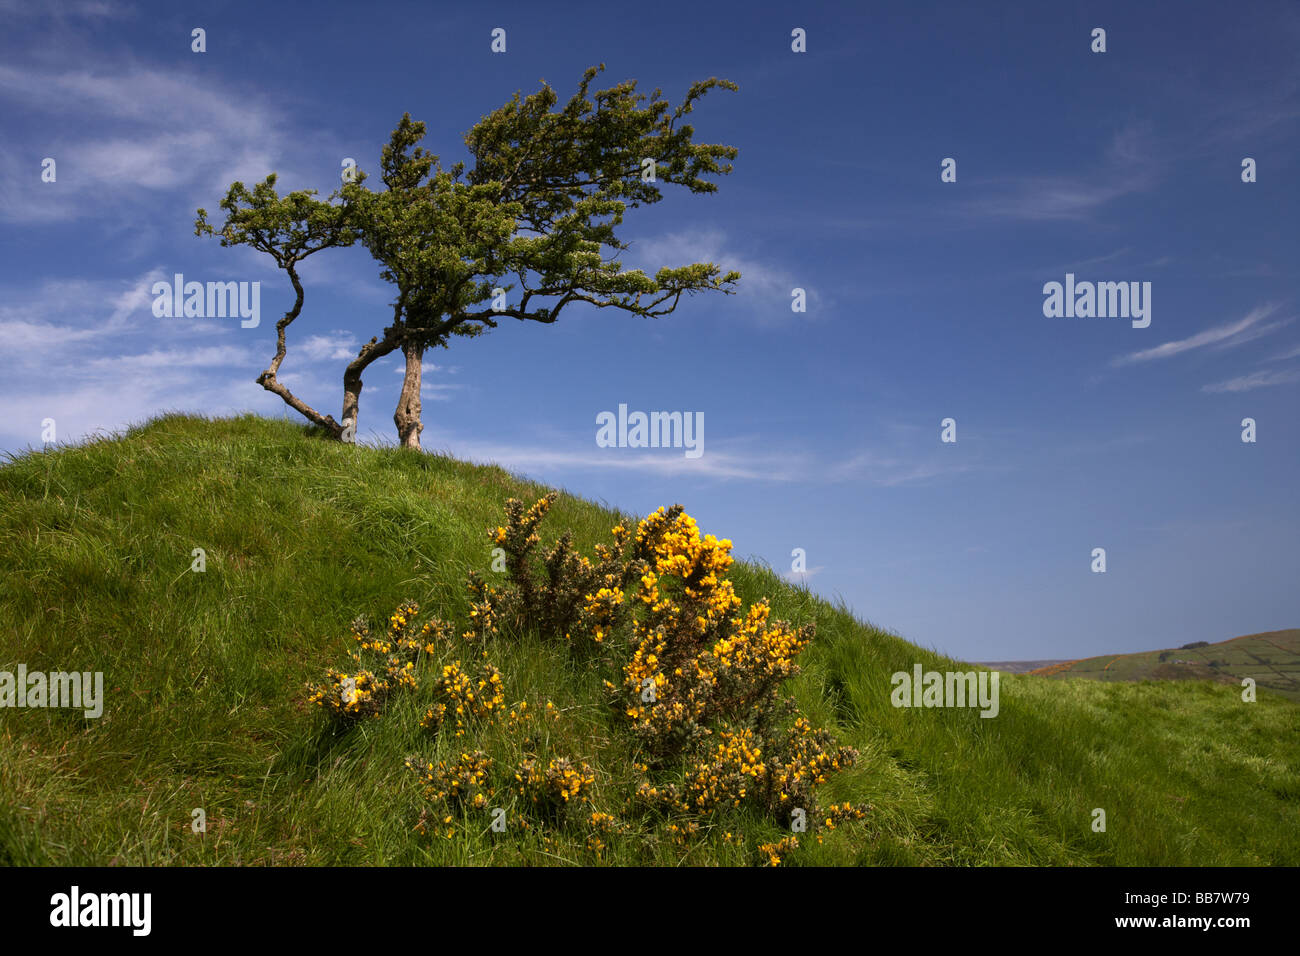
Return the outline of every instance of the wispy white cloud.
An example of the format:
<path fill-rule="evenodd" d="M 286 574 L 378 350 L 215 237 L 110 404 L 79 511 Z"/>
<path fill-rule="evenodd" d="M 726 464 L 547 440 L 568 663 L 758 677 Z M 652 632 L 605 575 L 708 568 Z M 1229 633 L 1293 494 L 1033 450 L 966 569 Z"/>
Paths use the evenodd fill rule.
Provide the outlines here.
<path fill-rule="evenodd" d="M 452 401 L 456 392 L 468 390 L 470 386 L 463 384 L 446 383 L 433 380 L 437 373 L 453 375 L 460 371 L 460 366 L 442 366 L 423 359 L 421 366 L 421 387 L 420 391 L 422 399 L 437 401 Z M 392 370 L 397 376 L 405 375 L 405 361 L 397 361 Z"/>
<path fill-rule="evenodd" d="M 1034 177 L 998 196 L 970 201 L 968 209 L 983 216 L 1038 221 L 1084 219 L 1098 208 L 1134 191 L 1136 187 L 1129 182 L 1111 180 L 1092 182 L 1062 178 Z"/>
<path fill-rule="evenodd" d="M 0 435 L 10 448 L 39 443 L 40 421 L 55 418 L 59 442 L 73 441 L 104 430 L 112 431 L 171 408 L 226 415 L 251 408 L 272 415 L 284 406 L 252 381 L 261 366 L 252 352 L 250 330 L 240 330 L 238 324 L 205 319 L 157 319 L 152 312 L 152 282 L 166 276 L 157 268 L 135 277 L 115 279 L 50 279 L 24 287 L 17 284 L 6 290 L 6 301 L 0 305 L 0 338 L 10 349 L 5 392 L 10 396 L 6 421 L 0 424 Z M 234 338 L 234 329 L 247 333 Z"/>
<path fill-rule="evenodd" d="M 967 463 L 956 464 L 864 449 L 843 461 L 809 450 L 787 448 L 780 452 L 751 449 L 746 441 L 706 444 L 701 458 L 687 459 L 681 449 L 642 450 L 531 444 L 486 443 L 444 432 L 435 436 L 426 431 L 425 444 L 427 448 L 441 447 L 457 457 L 483 463 L 494 463 L 511 470 L 545 477 L 559 471 L 621 471 L 653 474 L 665 477 L 693 477 L 779 483 L 821 484 L 864 483 L 884 488 L 923 483 L 976 470 L 978 466 Z"/>
<path fill-rule="evenodd" d="M 421 365 L 422 376 L 427 377 L 441 372 L 450 375 L 457 374 L 460 370 L 460 366 L 445 366 L 436 364 L 424 358 Z M 394 366 L 393 371 L 399 375 L 403 375 L 405 371 L 404 364 L 400 362 Z"/>
<path fill-rule="evenodd" d="M 498 464 L 507 469 L 540 475 L 558 469 L 631 471 L 656 475 L 779 481 L 784 482 L 802 480 L 802 471 L 778 459 L 748 456 L 708 450 L 699 458 L 689 460 L 680 450 L 664 449 L 654 452 L 634 452 L 624 449 L 564 449 L 522 445 L 494 444 L 454 441 L 454 455 L 473 461 Z"/>
<path fill-rule="evenodd" d="M 814 306 L 824 305 L 820 292 L 803 281 L 797 281 L 793 274 L 779 265 L 739 253 L 733 248 L 726 233 L 721 230 L 685 230 L 658 237 L 633 241 L 625 259 L 627 265 L 640 268 L 652 277 L 659 268 L 683 266 L 695 262 L 713 262 L 725 272 L 731 269 L 740 272 L 742 277 L 735 287 L 736 297 L 758 306 L 750 313 L 759 318 L 767 318 L 802 315 L 791 311 L 792 291 L 795 287 L 805 288 L 809 316 L 817 314 Z"/>
<path fill-rule="evenodd" d="M 1242 319 L 1211 328 L 1184 339 L 1167 342 L 1151 348 L 1116 357 L 1110 364 L 1115 367 L 1168 358 L 1201 348 L 1208 347 L 1225 348 L 1240 345 L 1276 330 L 1291 321 L 1290 319 L 1263 325 L 1258 324 L 1276 312 L 1279 306 L 1270 304 L 1256 308 Z"/>
<path fill-rule="evenodd" d="M 1300 345 L 1273 356 L 1268 357 L 1265 361 L 1281 361 L 1293 358 L 1300 357 Z"/>
<path fill-rule="evenodd" d="M 1203 386 L 1201 391 L 1211 393 L 1232 393 L 1248 391 L 1258 388 L 1287 384 L 1300 381 L 1300 369 L 1274 371 L 1257 371 L 1225 381 Z"/>
<path fill-rule="evenodd" d="M 155 417 L 168 408 L 211 415 L 228 415 L 252 409 L 262 415 L 281 415 L 285 407 L 281 400 L 255 385 L 248 376 L 223 378 L 211 376 L 195 377 L 189 369 L 164 367 L 155 374 L 139 376 L 126 388 L 119 377 L 97 381 L 83 378 L 65 381 L 62 388 L 16 388 L 4 422 L 0 427 L 0 446 L 10 450 L 41 445 L 41 423 L 46 417 L 55 419 L 58 443 L 75 442 L 102 432 L 110 433 Z"/>
<path fill-rule="evenodd" d="M 96 357 L 87 351 L 100 346 L 121 346 L 126 337 L 139 334 L 153 343 L 171 338 L 197 335 L 218 337 L 239 327 L 220 320 L 197 318 L 157 319 L 152 314 L 154 281 L 171 279 L 171 275 L 156 267 L 134 278 L 95 279 L 53 278 L 26 288 L 14 285 L 6 289 L 6 301 L 0 305 L 0 340 L 11 348 L 10 366 L 34 365 L 40 367 L 70 359 L 81 361 Z"/>
<path fill-rule="evenodd" d="M 148 352 L 97 357 L 85 361 L 85 367 L 92 370 L 123 375 L 158 369 L 210 367 L 251 367 L 257 362 L 250 350 L 241 346 L 224 345 L 194 348 L 152 349 Z"/>
<path fill-rule="evenodd" d="M 7 289 L 7 301 L 0 306 L 0 339 L 12 350 L 11 357 L 22 363 L 53 357 L 60 352 L 66 353 L 68 346 L 116 337 L 134 327 L 141 314 L 151 314 L 152 296 L 149 291 L 153 281 L 163 277 L 161 270 L 155 269 L 141 277 L 129 280 L 50 279 L 29 290 Z M 84 324 L 74 325 L 56 321 L 56 317 L 80 320 Z"/>
<path fill-rule="evenodd" d="M 431 383 L 421 380 L 421 398 L 437 401 L 451 401 L 454 397 L 454 393 L 466 390 L 468 386 L 457 384 Z"/>
<path fill-rule="evenodd" d="M 921 483 L 937 478 L 965 473 L 974 470 L 975 466 L 966 462 L 956 463 L 946 462 L 936 459 L 918 459 L 874 451 L 863 451 L 839 463 L 830 465 L 826 471 L 826 477 L 832 481 L 863 481 L 883 487 L 890 487 Z"/>
<path fill-rule="evenodd" d="M 123 19 L 133 17 L 136 11 L 133 5 L 105 0 L 42 0 L 36 3 L 29 0 L 0 0 L 0 13 L 6 16 L 35 18 L 42 17 L 99 19 Z"/>
<path fill-rule="evenodd" d="M 359 350 L 359 343 L 355 336 L 345 330 L 333 330 L 325 335 L 312 335 L 299 343 L 288 342 L 289 354 L 301 354 L 309 361 L 336 360 L 353 360 Z"/>
<path fill-rule="evenodd" d="M 1064 221 L 1088 219 L 1096 211 L 1120 198 L 1148 189 L 1157 181 L 1151 157 L 1158 155 L 1151 132 L 1146 125 L 1131 124 L 1116 131 L 1094 168 L 1073 174 L 1046 176 L 1024 176 L 981 184 L 983 195 L 960 204 L 954 208 L 970 217 L 1014 219 L 1029 221 Z"/>
<path fill-rule="evenodd" d="M 1071 271 L 1080 272 L 1094 266 L 1119 259 L 1131 253 L 1131 247 L 1124 247 L 1104 254 L 1086 259 L 1061 263 L 1047 268 L 1034 270 L 1035 274 L 1046 274 L 1053 275 L 1059 273 Z"/>
<path fill-rule="evenodd" d="M 30 112 L 40 119 L 41 142 L 19 142 L 8 136 L 0 152 L 0 219 L 22 222 L 57 222 L 111 215 L 144 192 L 186 190 L 210 208 L 232 180 L 260 180 L 282 160 L 287 133 L 283 119 L 261 93 L 231 90 L 203 74 L 117 64 L 59 70 L 12 62 L 0 66 L 0 99 L 10 116 Z M 41 158 L 55 159 L 57 174 L 55 182 L 42 182 Z"/>

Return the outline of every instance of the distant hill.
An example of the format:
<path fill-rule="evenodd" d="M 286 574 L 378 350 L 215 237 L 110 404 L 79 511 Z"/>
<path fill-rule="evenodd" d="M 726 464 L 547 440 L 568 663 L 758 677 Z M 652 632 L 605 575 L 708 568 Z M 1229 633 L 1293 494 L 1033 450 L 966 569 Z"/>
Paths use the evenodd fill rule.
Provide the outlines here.
<path fill-rule="evenodd" d="M 1107 681 L 1176 680 L 1208 680 L 1239 685 L 1244 677 L 1253 678 L 1259 687 L 1300 702 L 1300 629 L 1286 629 L 1242 636 L 1218 643 L 1194 642 L 1179 648 L 1118 655 L 1107 655 L 1051 664 L 1024 672 L 1042 676 L 1060 678 L 1079 677 Z"/>
<path fill-rule="evenodd" d="M 983 667 L 1004 673 L 1019 674 L 1036 672 L 1051 666 L 1072 662 L 1064 659 L 1045 659 L 1041 660 L 1011 661 L 990 661 L 974 662 L 976 666 Z"/>

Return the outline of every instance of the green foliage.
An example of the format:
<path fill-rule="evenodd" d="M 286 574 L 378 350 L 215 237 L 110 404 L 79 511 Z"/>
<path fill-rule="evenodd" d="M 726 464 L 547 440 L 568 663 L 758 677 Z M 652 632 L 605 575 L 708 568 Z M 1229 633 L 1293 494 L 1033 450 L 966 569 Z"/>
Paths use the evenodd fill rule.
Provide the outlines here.
<path fill-rule="evenodd" d="M 272 173 L 250 191 L 241 181 L 233 182 L 219 207 L 227 212 L 226 218 L 219 231 L 208 222 L 206 209 L 197 210 L 195 235 L 219 235 L 222 247 L 245 245 L 271 256 L 279 268 L 291 271 L 298 262 L 323 249 L 352 245 L 358 237 L 356 225 L 345 207 L 332 201 L 341 195 L 336 192 L 323 202 L 314 198 L 316 190 L 298 190 L 281 197 L 275 189 L 278 174 Z"/>
<path fill-rule="evenodd" d="M 575 94 L 561 110 L 550 86 L 521 100 L 519 95 L 481 120 L 464 137 L 473 161 L 442 168 L 438 157 L 420 145 L 427 127 L 405 113 L 379 156 L 382 190 L 372 190 L 362 169 L 324 203 L 310 190 L 277 195 L 274 172 L 251 191 L 236 181 L 220 204 L 227 218 L 218 231 L 198 209 L 196 235 L 220 234 L 223 246 L 244 244 L 271 256 L 292 282 L 297 301 L 280 323 L 276 359 L 257 381 L 336 438 L 343 427 L 298 399 L 275 377 L 286 350 L 285 329 L 303 309 L 304 291 L 294 266 L 302 259 L 325 248 L 362 242 L 381 266 L 381 276 L 396 288 L 391 322 L 363 347 L 344 375 L 344 418 L 355 415 L 364 368 L 400 347 L 414 368 L 426 349 L 447 346 L 451 336 L 475 337 L 497 326 L 503 318 L 552 324 L 575 301 L 650 318 L 671 313 L 683 297 L 712 290 L 730 295 L 741 274 L 707 262 L 660 268 L 652 278 L 604 254 L 628 249 L 616 231 L 628 209 L 660 201 L 664 184 L 682 186 L 692 193 L 716 192 L 714 177 L 731 173 L 736 147 L 693 143 L 694 128 L 682 121 L 711 89 L 737 90 L 736 84 L 715 78 L 693 84 L 680 105 L 672 109 L 657 88 L 649 98 L 636 92 L 636 80 L 592 93 L 590 83 L 605 66 L 588 68 Z M 399 404 L 398 427 L 419 433 L 418 403 Z M 495 298 L 496 289 L 508 297 L 504 308 Z M 646 175 L 646 161 L 655 163 L 653 179 Z"/>
<path fill-rule="evenodd" d="M 533 502 L 550 491 L 495 468 L 311 439 L 298 424 L 247 417 L 219 420 L 167 415 L 115 437 L 14 457 L 0 474 L 0 668 L 103 670 L 106 708 L 98 721 L 60 710 L 0 710 L 0 860 L 23 865 L 494 864 L 746 865 L 771 862 L 766 846 L 787 864 L 979 865 L 1300 865 L 1300 833 L 1294 825 L 1300 764 L 1300 706 L 1260 683 L 1257 703 L 1242 703 L 1240 686 L 1201 681 L 1112 683 L 1003 674 L 997 719 L 964 708 L 896 709 L 889 704 L 890 675 L 920 663 L 927 669 L 968 669 L 870 625 L 754 563 L 734 563 L 728 576 L 746 607 L 769 597 L 772 618 L 816 624 L 788 690 L 809 722 L 860 753 L 855 765 L 824 783 L 827 818 L 870 804 L 864 818 L 799 839 L 754 808 L 736 808 L 716 821 L 624 805 L 622 795 L 656 776 L 629 766 L 625 716 L 611 710 L 593 645 L 504 627 L 465 641 L 471 601 L 465 573 L 492 561 L 483 534 L 508 496 Z M 420 688 L 391 695 L 383 717 L 336 725 L 302 702 L 301 688 L 359 644 L 348 632 L 358 609 L 381 621 L 408 596 L 449 623 L 420 663 Z M 484 662 L 500 671 L 506 708 L 500 716 L 465 724 L 473 737 L 421 727 L 441 667 L 458 660 L 477 682 Z M 543 771 L 560 758 L 591 768 L 588 801 L 563 826 L 523 826 L 525 800 L 515 780 L 527 740 Z M 492 832 L 472 792 L 440 817 L 404 758 L 417 753 L 452 777 L 477 750 L 492 759 L 492 784 L 508 822 L 506 832 Z M 542 560 L 554 545 L 546 526 L 569 529 L 574 550 L 589 555 L 629 518 L 561 493 L 535 545 Z M 702 753 L 727 774 L 736 763 L 716 757 L 717 733 Z M 207 549 L 207 572 L 189 572 L 192 548 Z M 1106 808 L 1108 832 L 1090 831 L 1093 807 Z M 368 651 L 367 667 L 383 677 L 388 654 Z M 206 809 L 207 833 L 191 832 L 191 809 Z M 668 775 L 681 795 L 703 791 Z M 1192 651 L 1227 659 L 1227 646 Z M 413 832 L 424 809 L 427 835 Z"/>
<path fill-rule="evenodd" d="M 614 545 L 596 545 L 597 564 L 577 554 L 567 531 L 540 561 L 534 556 L 540 523 L 559 496 L 552 491 L 526 510 L 517 498 L 506 501 L 507 523 L 488 535 L 507 555 L 508 582 L 493 589 L 472 573 L 470 626 L 450 648 L 426 636 L 451 633 L 453 628 L 435 617 L 412 637 L 418 605 L 406 601 L 392 614 L 386 639 L 371 638 L 368 627 L 354 621 L 355 664 L 363 664 L 362 651 L 386 656 L 387 680 L 377 683 L 369 670 L 349 678 L 348 697 L 338 703 L 340 674 L 330 669 L 330 683 L 310 687 L 309 702 L 328 708 L 338 725 L 349 726 L 362 716 L 380 716 L 397 690 L 433 689 L 421 726 L 439 736 L 469 737 L 457 764 L 411 755 L 404 763 L 421 776 L 425 795 L 436 806 L 424 809 L 414 828 L 421 833 L 448 813 L 488 807 L 509 782 L 492 768 L 515 765 L 514 780 L 523 805 L 517 822 L 533 831 L 560 830 L 591 797 L 596 775 L 584 760 L 548 753 L 524 699 L 507 706 L 502 673 L 484 659 L 476 676 L 457 658 L 493 636 L 533 633 L 545 640 L 569 643 L 591 670 L 621 678 L 626 694 L 606 678 L 611 708 L 608 734 L 625 748 L 621 762 L 608 766 L 603 802 L 671 825 L 674 843 L 688 849 L 702 842 L 705 824 L 723 825 L 744 807 L 779 826 L 797 821 L 800 832 L 832 830 L 832 821 L 819 811 L 815 792 L 830 776 L 850 769 L 858 754 L 800 715 L 794 702 L 779 693 L 782 684 L 799 672 L 792 659 L 812 640 L 812 628 L 793 629 L 781 622 L 769 623 L 766 599 L 741 616 L 731 617 L 741 604 L 728 579 L 730 542 L 700 536 L 693 520 L 679 506 L 658 510 L 632 530 L 620 523 L 612 531 Z M 627 840 L 652 838 L 654 830 L 596 811 Z M 507 713 L 515 735 L 495 733 L 496 744 L 511 751 L 509 762 L 487 756 L 497 720 Z M 548 699 L 544 718 L 559 719 L 557 707 Z M 435 658 L 432 667 L 418 667 L 426 653 Z M 844 805 L 862 819 L 868 810 Z M 743 832 L 742 819 L 732 819 L 736 834 Z"/>
<path fill-rule="evenodd" d="M 741 276 L 705 262 L 660 270 L 653 279 L 604 256 L 603 248 L 627 249 L 615 232 L 628 209 L 660 201 L 664 184 L 681 185 L 693 193 L 716 192 L 717 184 L 708 177 L 730 173 L 735 147 L 693 143 L 694 127 L 680 122 L 712 88 L 736 89 L 736 85 L 716 78 L 694 84 L 679 107 L 672 110 L 658 89 L 648 98 L 630 81 L 592 93 L 589 85 L 604 66 L 587 69 L 576 93 L 561 110 L 550 85 L 521 100 L 519 95 L 482 119 L 464 138 L 473 160 L 443 170 L 438 157 L 419 146 L 427 127 L 405 113 L 381 155 L 381 193 L 366 188 L 364 173 L 341 191 L 362 229 L 362 240 L 383 267 L 382 276 L 397 286 L 402 345 L 421 349 L 446 345 L 449 335 L 477 335 L 504 317 L 550 323 L 573 301 L 649 316 L 670 313 L 682 295 L 708 290 L 727 292 Z M 513 294 L 507 308 L 474 308 L 492 298 L 495 287 Z M 653 182 L 642 175 L 647 158 L 656 162 Z"/>

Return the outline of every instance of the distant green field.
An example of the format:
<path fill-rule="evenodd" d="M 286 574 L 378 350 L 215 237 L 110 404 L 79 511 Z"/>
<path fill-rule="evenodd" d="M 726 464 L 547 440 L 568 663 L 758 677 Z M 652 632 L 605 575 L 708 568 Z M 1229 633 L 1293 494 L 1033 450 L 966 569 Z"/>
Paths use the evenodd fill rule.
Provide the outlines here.
<path fill-rule="evenodd" d="M 1178 680 L 1210 680 L 1239 686 L 1244 678 L 1254 678 L 1258 688 L 1300 701 L 1300 629 L 1287 629 L 1243 636 L 1202 647 L 1160 650 L 1129 654 L 1098 656 L 1030 671 L 1034 675 L 1061 678 L 1088 678 L 1106 681 Z"/>

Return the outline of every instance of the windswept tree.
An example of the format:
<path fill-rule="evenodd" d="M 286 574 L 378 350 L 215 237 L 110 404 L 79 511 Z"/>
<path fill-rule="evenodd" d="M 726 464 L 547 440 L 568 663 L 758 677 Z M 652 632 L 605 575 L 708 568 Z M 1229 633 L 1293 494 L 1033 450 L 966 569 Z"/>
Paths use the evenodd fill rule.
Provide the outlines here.
<path fill-rule="evenodd" d="M 273 173 L 249 191 L 241 181 L 233 183 L 219 205 L 226 213 L 226 220 L 218 231 L 208 222 L 206 210 L 197 209 L 196 236 L 219 234 L 222 246 L 245 245 L 269 255 L 286 274 L 295 292 L 294 304 L 277 323 L 277 350 L 269 366 L 256 380 L 309 420 L 340 438 L 345 428 L 330 416 L 319 413 L 277 380 L 277 373 L 287 353 L 286 330 L 302 311 L 306 294 L 296 267 L 307 257 L 328 248 L 352 245 L 356 241 L 357 232 L 345 208 L 333 202 L 339 194 L 332 194 L 327 201 L 317 200 L 315 190 L 296 191 L 280 197 L 275 188 L 277 176 Z"/>
<path fill-rule="evenodd" d="M 604 66 L 587 69 L 577 91 L 561 109 L 550 85 L 521 100 L 520 94 L 476 124 L 464 138 L 472 160 L 444 169 L 436 156 L 420 147 L 426 127 L 404 115 L 380 157 L 381 190 L 371 190 L 363 173 L 339 190 L 342 205 L 320 204 L 338 213 L 339 245 L 360 240 L 382 266 L 381 275 L 396 286 L 392 322 L 363 347 L 344 372 L 343 422 L 357 423 L 363 371 L 377 359 L 401 349 L 406 369 L 394 419 L 402 445 L 418 448 L 422 425 L 420 399 L 422 357 L 430 347 L 447 347 L 452 336 L 475 336 L 497 327 L 503 318 L 552 324 L 575 301 L 651 318 L 673 312 L 682 296 L 713 290 L 729 294 L 741 275 L 707 262 L 658 269 L 652 278 L 639 269 L 625 269 L 618 256 L 629 247 L 615 233 L 627 209 L 660 201 L 664 184 L 680 185 L 695 193 L 715 192 L 718 184 L 705 177 L 730 173 L 735 147 L 693 143 L 694 128 L 682 120 L 711 88 L 737 89 L 734 83 L 714 78 L 694 84 L 674 109 L 657 88 L 650 97 L 636 92 L 636 80 L 591 93 L 590 84 Z M 334 419 L 294 406 L 310 419 L 342 435 Z M 268 212 L 255 206 L 240 213 Z"/>
<path fill-rule="evenodd" d="M 341 191 L 355 219 L 365 224 L 361 239 L 382 267 L 381 276 L 395 285 L 394 319 L 381 336 L 370 339 L 345 372 L 343 417 L 356 413 L 362 386 L 361 373 L 374 361 L 400 348 L 405 357 L 405 373 L 394 418 L 401 444 L 417 448 L 422 427 L 420 395 L 423 352 L 434 346 L 446 347 L 450 336 L 476 336 L 486 330 L 484 324 L 453 320 L 493 294 L 492 282 L 475 278 L 491 272 L 494 255 L 507 246 L 516 227 L 512 209 L 497 202 L 495 191 L 463 182 L 463 163 L 444 172 L 435 156 L 418 145 L 426 128 L 405 114 L 382 153 L 380 177 L 385 188 L 377 193 L 366 187 L 364 172 Z"/>

